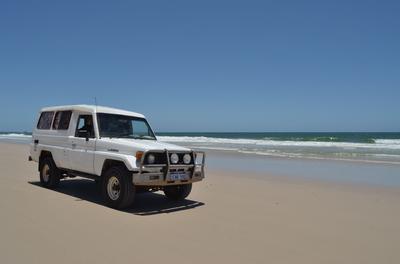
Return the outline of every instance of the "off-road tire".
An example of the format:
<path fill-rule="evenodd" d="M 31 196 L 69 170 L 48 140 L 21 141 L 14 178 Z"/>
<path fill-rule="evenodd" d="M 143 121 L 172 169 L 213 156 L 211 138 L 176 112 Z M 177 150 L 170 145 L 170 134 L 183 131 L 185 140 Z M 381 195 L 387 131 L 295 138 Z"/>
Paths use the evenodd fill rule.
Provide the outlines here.
<path fill-rule="evenodd" d="M 164 189 L 164 193 L 168 199 L 175 200 L 175 201 L 180 200 L 184 200 L 190 193 L 192 189 L 192 184 L 190 183 L 191 184 L 178 185 L 166 186 Z"/>
<path fill-rule="evenodd" d="M 135 195 L 135 187 L 132 181 L 132 176 L 126 168 L 122 166 L 115 166 L 117 167 L 112 167 L 107 170 L 102 176 L 101 187 L 101 192 L 106 205 L 112 208 L 119 209 L 124 209 L 132 205 L 134 201 Z M 119 193 L 118 195 L 113 197 L 108 188 L 109 184 L 111 184 L 111 181 L 115 181 L 115 177 L 117 180 L 119 188 L 117 188 Z"/>
<path fill-rule="evenodd" d="M 52 158 L 53 157 L 46 157 L 42 159 L 40 169 L 40 182 L 43 187 L 50 188 L 50 189 L 55 188 L 59 185 L 61 173 L 59 169 L 57 167 Z"/>

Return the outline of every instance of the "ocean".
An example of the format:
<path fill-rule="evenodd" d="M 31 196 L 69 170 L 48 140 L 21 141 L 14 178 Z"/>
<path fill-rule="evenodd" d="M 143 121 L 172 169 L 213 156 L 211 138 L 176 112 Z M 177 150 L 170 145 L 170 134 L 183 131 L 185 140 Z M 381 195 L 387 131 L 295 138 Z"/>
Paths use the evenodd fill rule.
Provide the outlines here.
<path fill-rule="evenodd" d="M 323 132 L 318 133 L 306 132 L 288 132 L 284 133 L 270 132 L 265 132 L 261 133 L 159 133 L 159 139 L 165 141 L 201 149 L 207 149 L 275 157 L 298 158 L 348 160 L 360 160 L 369 162 L 400 163 L 400 133 L 376 132 L 361 133 L 359 132 Z"/>
<path fill-rule="evenodd" d="M 165 133 L 161 132 L 156 134 L 159 140 L 198 149 L 229 152 L 269 157 L 294 158 L 319 159 L 348 160 L 352 160 L 381 163 L 400 164 L 400 132 L 321 132 L 317 133 L 311 132 L 286 132 L 282 133 L 274 132 L 229 132 L 225 133 L 203 132 L 193 132 Z M 11 141 L 19 143 L 25 143 L 30 142 L 31 136 L 30 132 L 0 132 L 0 141 Z"/>

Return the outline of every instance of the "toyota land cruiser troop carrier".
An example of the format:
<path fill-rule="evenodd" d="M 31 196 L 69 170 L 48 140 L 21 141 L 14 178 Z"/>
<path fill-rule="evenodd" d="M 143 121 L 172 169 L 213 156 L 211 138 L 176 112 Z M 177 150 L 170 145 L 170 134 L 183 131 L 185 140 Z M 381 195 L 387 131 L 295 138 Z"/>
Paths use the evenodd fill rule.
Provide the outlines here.
<path fill-rule="evenodd" d="M 40 112 L 36 127 L 33 129 L 29 160 L 37 161 L 41 184 L 48 188 L 55 188 L 62 178 L 78 176 L 93 179 L 100 184 L 102 196 L 108 206 L 120 209 L 130 206 L 133 202 L 137 190 L 148 190 L 152 191 L 163 190 L 167 197 L 174 200 L 185 199 L 191 191 L 193 182 L 201 181 L 204 177 L 204 169 L 205 153 L 158 141 L 150 126 L 143 115 L 138 113 L 106 107 L 85 105 L 72 105 L 43 108 Z"/>

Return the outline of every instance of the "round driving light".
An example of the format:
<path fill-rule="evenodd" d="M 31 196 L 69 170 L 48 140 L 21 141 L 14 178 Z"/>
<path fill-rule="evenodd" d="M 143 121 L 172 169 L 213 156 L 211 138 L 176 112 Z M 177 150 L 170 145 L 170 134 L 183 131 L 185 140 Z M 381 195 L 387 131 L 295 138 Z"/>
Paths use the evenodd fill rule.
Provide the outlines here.
<path fill-rule="evenodd" d="M 150 164 L 153 164 L 155 161 L 155 156 L 153 154 L 149 154 L 147 158 L 147 162 Z"/>
<path fill-rule="evenodd" d="M 189 164 L 191 161 L 191 155 L 190 154 L 186 154 L 183 156 L 183 160 L 185 164 Z"/>
<path fill-rule="evenodd" d="M 176 153 L 172 153 L 174 154 L 171 154 L 170 159 L 171 163 L 176 164 L 178 163 L 179 159 L 178 155 Z"/>

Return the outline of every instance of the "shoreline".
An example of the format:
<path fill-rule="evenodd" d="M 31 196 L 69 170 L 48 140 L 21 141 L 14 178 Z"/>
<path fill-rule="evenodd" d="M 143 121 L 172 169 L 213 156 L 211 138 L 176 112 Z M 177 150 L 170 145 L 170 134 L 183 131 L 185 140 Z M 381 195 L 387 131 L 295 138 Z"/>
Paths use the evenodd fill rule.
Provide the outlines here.
<path fill-rule="evenodd" d="M 400 187 L 400 177 L 398 177 L 400 170 L 400 166 L 391 164 L 374 163 L 350 161 L 340 161 L 327 159 L 323 160 L 318 159 L 284 158 L 256 156 L 251 154 L 246 155 L 235 153 L 225 153 L 208 151 L 206 161 L 208 167 L 218 171 L 227 171 L 235 173 L 247 173 L 261 175 L 274 175 L 277 177 L 283 177 L 295 179 L 311 180 L 334 183 L 345 184 L 354 184 L 371 185 L 393 187 Z"/>
<path fill-rule="evenodd" d="M 392 165 L 400 167 L 400 162 L 391 161 L 375 160 L 354 159 L 350 158 L 346 159 L 347 158 L 341 158 L 321 157 L 299 156 L 295 156 L 291 157 L 287 156 L 277 156 L 267 154 L 255 153 L 251 152 L 239 151 L 236 152 L 222 149 L 217 149 L 207 148 L 197 147 L 199 148 L 193 147 L 199 150 L 208 151 L 209 153 L 222 154 L 229 156 L 245 157 L 262 158 L 264 157 L 268 159 L 287 160 L 296 160 L 305 161 L 312 160 L 321 161 L 344 162 L 368 164 L 387 165 Z"/>

